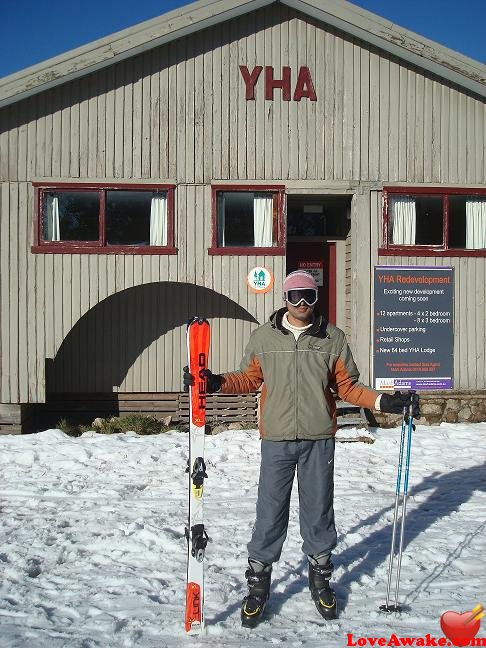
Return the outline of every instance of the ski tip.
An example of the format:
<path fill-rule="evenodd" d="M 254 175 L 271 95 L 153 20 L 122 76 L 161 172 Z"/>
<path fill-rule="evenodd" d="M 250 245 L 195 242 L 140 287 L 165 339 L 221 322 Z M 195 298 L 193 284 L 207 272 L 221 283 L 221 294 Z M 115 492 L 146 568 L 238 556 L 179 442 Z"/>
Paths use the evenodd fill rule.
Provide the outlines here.
<path fill-rule="evenodd" d="M 189 326 L 196 323 L 199 324 L 205 324 L 203 323 L 209 324 L 209 322 L 206 318 L 198 316 L 194 316 L 189 319 L 187 323 L 187 327 L 189 328 Z"/>

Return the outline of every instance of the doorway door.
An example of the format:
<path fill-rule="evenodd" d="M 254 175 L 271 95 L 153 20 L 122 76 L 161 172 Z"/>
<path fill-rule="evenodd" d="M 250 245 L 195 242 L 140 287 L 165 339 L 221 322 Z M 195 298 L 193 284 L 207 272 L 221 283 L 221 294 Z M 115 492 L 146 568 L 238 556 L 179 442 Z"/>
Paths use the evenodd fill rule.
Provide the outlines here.
<path fill-rule="evenodd" d="M 336 243 L 304 241 L 296 243 L 292 242 L 287 245 L 286 262 L 286 273 L 301 269 L 310 272 L 316 279 L 318 286 L 318 296 L 317 309 L 332 323 L 336 322 Z"/>
<path fill-rule="evenodd" d="M 351 196 L 301 195 L 288 195 L 287 200 L 287 232 L 286 273 L 301 269 L 309 271 L 316 279 L 318 286 L 318 299 L 317 308 L 331 323 L 336 324 L 337 300 L 346 298 L 344 294 L 337 295 L 337 245 L 339 241 L 345 241 L 350 230 Z"/>

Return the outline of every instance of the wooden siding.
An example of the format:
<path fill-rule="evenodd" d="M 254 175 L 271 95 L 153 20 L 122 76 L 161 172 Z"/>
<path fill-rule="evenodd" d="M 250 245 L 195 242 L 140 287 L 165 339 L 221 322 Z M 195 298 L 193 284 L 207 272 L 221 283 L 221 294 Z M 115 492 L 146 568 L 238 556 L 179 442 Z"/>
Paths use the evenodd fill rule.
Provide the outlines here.
<path fill-rule="evenodd" d="M 381 194 L 369 191 L 370 186 L 393 182 L 486 185 L 486 103 L 377 50 L 277 4 L 174 42 L 0 110 L 1 403 L 44 401 L 46 360 L 50 391 L 95 391 L 107 387 L 116 391 L 178 391 L 184 358 L 184 319 L 195 312 L 212 314 L 213 332 L 212 368 L 218 371 L 236 367 L 251 329 L 279 305 L 286 259 L 279 257 L 224 257 L 207 255 L 210 242 L 211 181 L 302 182 L 316 192 L 342 180 L 357 191 L 353 199 L 351 243 L 347 246 L 351 300 L 348 312 L 353 347 L 365 381 L 369 376 L 372 268 L 377 258 Z M 176 183 L 176 256 L 98 255 L 32 255 L 33 180 L 44 180 L 108 179 L 126 182 L 145 180 Z M 429 259 L 425 261 L 456 266 L 456 336 L 457 388 L 485 387 L 484 313 L 485 259 Z M 276 89 L 274 102 L 264 100 L 263 73 L 256 86 L 256 101 L 246 101 L 239 65 L 272 65 L 278 78 L 282 65 L 291 65 L 293 86 L 300 66 L 307 65 L 312 73 L 318 101 L 284 102 Z M 249 268 L 262 264 L 275 271 L 275 291 L 264 296 L 249 293 L 245 281 Z M 387 258 L 387 262 L 421 264 L 424 259 Z M 132 290 L 145 284 L 160 287 L 154 293 Z M 181 283 L 181 299 L 175 303 L 174 282 Z M 136 356 L 132 338 L 144 340 Z M 470 316 L 466 322 L 459 316 L 467 307 Z M 178 322 L 168 331 L 166 321 Z"/>
<path fill-rule="evenodd" d="M 375 254 L 371 256 L 373 265 L 454 267 L 454 389 L 459 390 L 477 388 L 485 389 L 486 383 L 486 259 L 470 257 L 433 257 L 377 256 L 376 251 L 381 239 L 381 226 L 382 196 L 381 192 L 373 192 L 371 202 L 373 238 Z M 372 345 L 372 319 L 370 325 L 370 345 Z"/>

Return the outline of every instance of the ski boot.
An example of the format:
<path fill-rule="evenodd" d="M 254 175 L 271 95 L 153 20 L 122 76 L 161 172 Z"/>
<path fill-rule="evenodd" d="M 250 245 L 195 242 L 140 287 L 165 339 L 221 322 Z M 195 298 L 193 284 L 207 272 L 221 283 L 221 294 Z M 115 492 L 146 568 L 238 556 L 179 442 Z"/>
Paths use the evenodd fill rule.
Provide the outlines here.
<path fill-rule="evenodd" d="M 333 569 L 333 565 L 328 554 L 308 557 L 309 567 L 308 578 L 309 576 L 309 586 L 312 598 L 319 612 L 324 619 L 331 620 L 337 618 L 337 605 L 335 593 L 329 583 Z"/>
<path fill-rule="evenodd" d="M 249 559 L 249 567 L 245 573 L 249 589 L 248 594 L 244 599 L 241 610 L 241 619 L 243 627 L 252 628 L 256 627 L 262 617 L 269 595 L 271 578 L 272 566 L 255 560 Z"/>

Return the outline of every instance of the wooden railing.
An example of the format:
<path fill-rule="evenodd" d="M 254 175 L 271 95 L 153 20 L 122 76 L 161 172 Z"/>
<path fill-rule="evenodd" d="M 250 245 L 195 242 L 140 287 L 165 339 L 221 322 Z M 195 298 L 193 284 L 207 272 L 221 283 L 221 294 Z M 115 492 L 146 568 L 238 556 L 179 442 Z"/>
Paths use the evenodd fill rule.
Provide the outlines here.
<path fill-rule="evenodd" d="M 173 421 L 189 421 L 189 408 L 188 395 L 183 393 L 114 393 L 112 394 L 52 394 L 44 407 L 46 412 L 58 414 L 65 417 L 78 414 L 85 416 L 100 417 L 131 413 L 140 413 L 155 416 L 160 420 L 170 415 Z M 257 423 L 257 394 L 212 394 L 207 396 L 207 420 L 221 422 L 252 422 Z"/>

